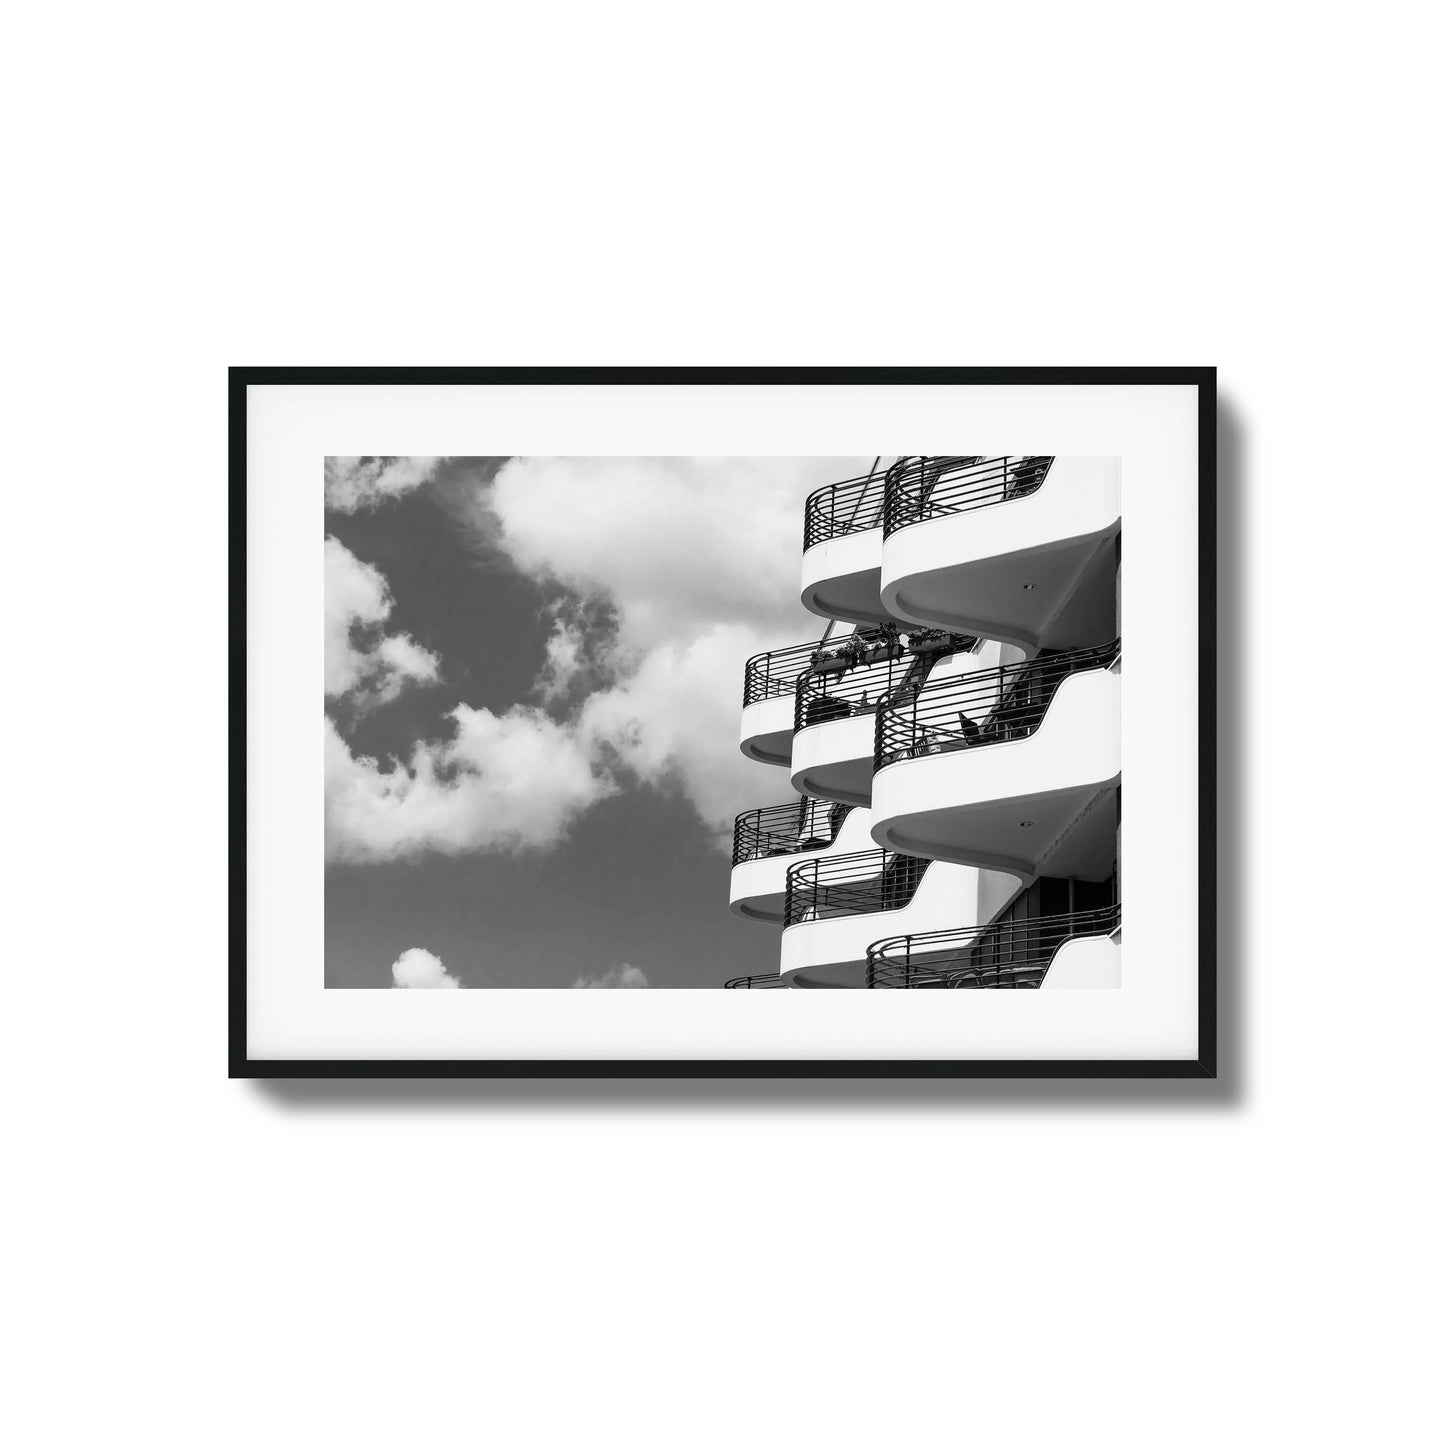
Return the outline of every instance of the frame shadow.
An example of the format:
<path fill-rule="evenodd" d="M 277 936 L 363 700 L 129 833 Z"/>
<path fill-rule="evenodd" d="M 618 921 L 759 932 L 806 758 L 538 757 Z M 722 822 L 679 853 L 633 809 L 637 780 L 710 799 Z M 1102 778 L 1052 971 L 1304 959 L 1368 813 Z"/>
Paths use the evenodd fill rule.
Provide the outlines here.
<path fill-rule="evenodd" d="M 1211 1079 L 786 1079 L 254 1079 L 246 1081 L 266 1103 L 286 1112 L 436 1113 L 504 1114 L 561 1112 L 650 1114 L 797 1111 L 999 1113 L 1023 1111 L 1089 1112 L 1236 1111 L 1248 1104 L 1246 980 L 1250 869 L 1245 814 L 1251 767 L 1246 743 L 1250 540 L 1244 516 L 1249 444 L 1247 423 L 1232 399 L 1221 393 L 1216 402 L 1218 568 L 1217 579 L 1217 907 L 1218 1077 Z"/>

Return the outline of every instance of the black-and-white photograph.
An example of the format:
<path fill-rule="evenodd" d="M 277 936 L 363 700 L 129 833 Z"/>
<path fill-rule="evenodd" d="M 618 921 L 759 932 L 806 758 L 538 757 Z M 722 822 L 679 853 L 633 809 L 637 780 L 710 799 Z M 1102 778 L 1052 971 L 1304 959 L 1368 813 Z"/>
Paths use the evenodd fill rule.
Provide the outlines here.
<path fill-rule="evenodd" d="M 325 459 L 325 985 L 338 989 L 1115 989 L 1123 985 L 1121 831 L 1121 458 L 1107 456 L 878 455 L 797 457 L 331 456 Z"/>

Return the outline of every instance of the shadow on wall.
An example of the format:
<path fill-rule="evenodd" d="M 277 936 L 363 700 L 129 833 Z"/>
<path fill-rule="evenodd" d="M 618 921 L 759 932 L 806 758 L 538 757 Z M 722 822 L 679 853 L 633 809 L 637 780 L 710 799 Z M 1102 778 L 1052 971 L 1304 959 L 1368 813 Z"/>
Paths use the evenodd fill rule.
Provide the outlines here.
<path fill-rule="evenodd" d="M 566 1111 L 656 1113 L 794 1109 L 876 1112 L 900 1109 L 956 1113 L 1025 1111 L 1100 1112 L 1215 1111 L 1243 1108 L 1247 1102 L 1247 1026 L 1244 996 L 1250 873 L 1243 803 L 1250 785 L 1246 738 L 1250 539 L 1245 518 L 1248 437 L 1243 418 L 1228 398 L 1220 396 L 1218 414 L 1218 552 L 1227 567 L 1218 600 L 1218 909 L 1219 1079 L 1209 1080 L 270 1080 L 249 1083 L 266 1100 L 286 1110 L 533 1112 Z"/>

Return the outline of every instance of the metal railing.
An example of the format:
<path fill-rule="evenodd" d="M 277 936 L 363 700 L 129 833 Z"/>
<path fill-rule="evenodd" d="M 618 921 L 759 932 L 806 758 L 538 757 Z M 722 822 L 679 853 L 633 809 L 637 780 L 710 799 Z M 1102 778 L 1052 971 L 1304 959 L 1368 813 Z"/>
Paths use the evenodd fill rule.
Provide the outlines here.
<path fill-rule="evenodd" d="M 769 698 L 793 696 L 798 679 L 812 666 L 813 656 L 821 645 L 817 642 L 805 642 L 757 655 L 748 660 L 745 667 L 744 693 L 743 706 L 747 706 Z"/>
<path fill-rule="evenodd" d="M 1043 654 L 1029 661 L 961 675 L 890 695 L 879 708 L 875 728 L 874 771 L 903 759 L 1002 742 L 1027 736 L 1038 729 L 1060 684 L 1074 673 L 1109 668 L 1121 657 L 1119 640 L 1103 646 Z"/>
<path fill-rule="evenodd" d="M 882 526 L 886 484 L 890 469 L 881 469 L 819 488 L 808 496 L 805 506 L 803 547 L 805 551 L 818 543 L 852 533 L 867 531 Z"/>
<path fill-rule="evenodd" d="M 859 632 L 846 639 L 796 680 L 794 731 L 816 723 L 873 712 L 886 699 L 923 684 L 934 663 L 951 654 L 976 650 L 981 643 L 977 636 L 949 633 L 936 629 L 914 629 L 904 640 L 895 625 Z"/>
<path fill-rule="evenodd" d="M 972 511 L 1029 495 L 1043 484 L 1054 458 L 1050 456 L 1009 456 L 1001 457 L 907 457 L 888 471 L 882 521 L 886 537 L 902 528 L 940 516 Z"/>
<path fill-rule="evenodd" d="M 784 988 L 789 986 L 778 974 L 760 974 L 756 975 L 740 976 L 726 980 L 722 987 L 729 989 L 742 988 Z"/>
<path fill-rule="evenodd" d="M 905 907 L 913 898 L 930 860 L 880 849 L 807 860 L 793 865 L 787 870 L 784 926 L 814 919 L 889 911 Z"/>
<path fill-rule="evenodd" d="M 737 815 L 734 826 L 732 866 L 762 858 L 784 856 L 826 848 L 836 839 L 843 820 L 852 809 L 850 805 L 826 802 L 809 797 L 800 797 L 789 803 L 756 809 Z"/>
<path fill-rule="evenodd" d="M 1109 935 L 1120 926 L 1119 904 L 1103 908 L 1046 917 L 1011 919 L 982 926 L 900 936 L 881 940 L 868 948 L 866 982 L 867 988 L 1039 988 L 1060 946 L 1074 938 Z"/>

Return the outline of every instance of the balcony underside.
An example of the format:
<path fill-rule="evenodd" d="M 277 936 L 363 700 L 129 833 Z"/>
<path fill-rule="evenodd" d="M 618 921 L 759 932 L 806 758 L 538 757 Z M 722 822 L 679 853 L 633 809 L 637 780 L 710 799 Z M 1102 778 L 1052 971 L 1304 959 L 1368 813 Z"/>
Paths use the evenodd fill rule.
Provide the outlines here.
<path fill-rule="evenodd" d="M 838 988 L 863 989 L 866 983 L 866 962 L 846 962 L 800 969 L 788 975 L 788 983 L 794 988 Z"/>
<path fill-rule="evenodd" d="M 949 543 L 989 514 L 971 513 L 939 519 L 906 529 L 889 540 L 882 595 L 893 615 L 908 621 L 983 635 L 1018 645 L 1030 653 L 1044 647 L 1062 649 L 1100 645 L 1116 636 L 1116 523 L 1106 531 L 998 555 L 969 558 Z"/>
<path fill-rule="evenodd" d="M 845 620 L 867 625 L 892 620 L 880 597 L 882 526 L 867 532 L 847 535 L 814 545 L 803 554 L 801 598 L 804 607 L 822 617 Z"/>
<path fill-rule="evenodd" d="M 791 761 L 794 727 L 794 698 L 790 694 L 750 704 L 742 710 L 740 749 L 750 760 L 787 767 Z"/>
<path fill-rule="evenodd" d="M 811 725 L 798 731 L 791 741 L 791 781 L 796 790 L 809 796 L 864 807 L 870 802 L 873 772 L 874 714 L 869 711 L 859 715 Z"/>
<path fill-rule="evenodd" d="M 959 806 L 941 804 L 888 815 L 872 827 L 873 841 L 887 849 L 1008 873 L 1022 880 L 1046 870 L 1051 875 L 1101 881 L 1109 877 L 1115 866 L 1117 811 L 1113 801 L 1118 779 L 1103 787 L 1084 787 Z"/>

